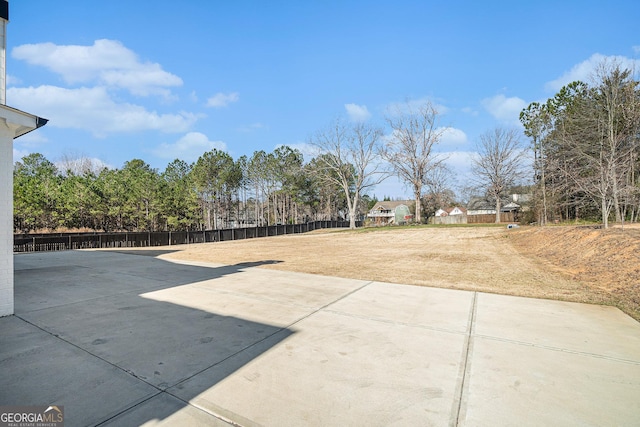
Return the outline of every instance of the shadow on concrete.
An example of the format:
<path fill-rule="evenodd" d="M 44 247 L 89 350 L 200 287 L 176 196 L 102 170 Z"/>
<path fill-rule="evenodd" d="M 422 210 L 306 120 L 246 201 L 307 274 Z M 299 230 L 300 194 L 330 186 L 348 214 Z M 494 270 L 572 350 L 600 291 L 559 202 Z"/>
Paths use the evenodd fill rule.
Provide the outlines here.
<path fill-rule="evenodd" d="M 194 301 L 194 305 L 212 307 L 210 311 L 162 300 L 142 296 L 160 294 L 173 288 L 241 273 L 242 269 L 278 261 L 259 261 L 215 268 L 177 264 L 151 257 L 132 257 L 123 253 L 91 251 L 68 251 L 15 257 L 15 285 L 16 315 L 0 319 L 0 405 L 64 405 L 66 426 L 108 423 L 138 425 L 153 420 L 164 420 L 180 410 L 194 411 L 196 418 L 206 416 L 209 423 L 216 420 L 188 405 L 189 400 L 290 336 L 294 332 L 281 325 L 273 325 L 217 312 L 213 308 L 219 307 L 229 314 L 242 297 L 201 289 L 205 300 Z M 181 389 L 182 400 L 167 392 L 168 388 L 176 386 L 214 367 L 215 376 L 208 375 L 205 383 L 197 382 L 187 390 Z"/>
<path fill-rule="evenodd" d="M 158 249 L 119 249 L 117 250 L 111 250 L 111 252 L 122 253 L 122 254 L 143 256 L 156 257 L 163 255 L 178 252 L 182 250 L 180 249 L 171 250 L 165 249 L 162 250 Z"/>

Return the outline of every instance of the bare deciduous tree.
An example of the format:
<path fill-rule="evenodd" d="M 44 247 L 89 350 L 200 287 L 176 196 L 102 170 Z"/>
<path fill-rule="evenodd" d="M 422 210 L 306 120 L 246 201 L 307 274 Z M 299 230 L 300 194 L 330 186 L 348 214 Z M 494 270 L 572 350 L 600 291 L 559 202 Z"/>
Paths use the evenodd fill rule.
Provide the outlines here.
<path fill-rule="evenodd" d="M 402 181 L 410 186 L 414 195 L 416 212 L 416 222 L 421 222 L 421 199 L 423 186 L 430 171 L 446 160 L 433 152 L 434 147 L 440 140 L 446 128 L 438 128 L 438 110 L 429 102 L 417 107 L 408 102 L 404 107 L 399 107 L 387 117 L 387 121 L 392 129 L 392 134 L 382 152 L 383 157 L 389 162 L 395 173 Z"/>
<path fill-rule="evenodd" d="M 325 130 L 320 132 L 310 142 L 319 149 L 320 155 L 316 158 L 320 167 L 321 178 L 334 184 L 343 190 L 347 203 L 349 212 L 350 228 L 356 228 L 357 211 L 360 199 L 366 190 L 380 183 L 386 176 L 379 166 L 379 144 L 382 134 L 382 130 L 362 123 L 347 125 L 337 120 Z"/>
<path fill-rule="evenodd" d="M 477 154 L 472 160 L 472 171 L 479 188 L 484 189 L 489 196 L 496 200 L 496 223 L 500 222 L 501 198 L 507 190 L 523 177 L 523 162 L 524 154 L 520 144 L 517 131 L 512 129 L 508 130 L 498 128 L 481 135 L 477 148 Z"/>
<path fill-rule="evenodd" d="M 72 175 L 81 176 L 85 174 L 93 174 L 97 176 L 106 166 L 104 163 L 97 159 L 90 158 L 82 154 L 74 153 L 65 153 L 56 164 L 58 168 L 63 175 Z"/>
<path fill-rule="evenodd" d="M 620 198 L 624 195 L 627 181 L 626 176 L 631 173 L 631 169 L 633 165 L 633 153 L 637 151 L 638 137 L 638 123 L 640 110 L 638 101 L 637 82 L 633 81 L 631 71 L 621 69 L 618 63 L 602 62 L 596 70 L 595 77 L 597 85 L 594 98 L 596 115 L 600 136 L 599 144 L 601 148 L 600 158 L 603 172 L 601 176 L 608 181 L 616 222 L 620 223 L 622 219 L 622 211 L 620 205 Z M 607 226 L 607 220 L 603 216 L 603 224 Z"/>
<path fill-rule="evenodd" d="M 446 207 L 456 198 L 452 190 L 451 192 L 453 174 L 445 164 L 439 164 L 438 166 L 430 170 L 425 179 L 425 185 L 427 189 L 427 192 L 424 199 L 425 201 L 425 212 L 429 215 L 434 214 L 438 209 Z"/>

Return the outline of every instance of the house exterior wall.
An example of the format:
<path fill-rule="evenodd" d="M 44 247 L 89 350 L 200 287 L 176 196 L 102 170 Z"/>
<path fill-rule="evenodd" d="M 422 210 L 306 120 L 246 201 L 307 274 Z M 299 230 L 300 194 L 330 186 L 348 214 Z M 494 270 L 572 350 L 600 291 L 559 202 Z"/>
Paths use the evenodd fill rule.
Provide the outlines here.
<path fill-rule="evenodd" d="M 13 132 L 6 126 L 0 123 L 0 316 L 5 316 L 13 314 L 14 308 L 13 235 Z"/>
<path fill-rule="evenodd" d="M 393 214 L 389 214 L 391 215 L 387 215 L 381 216 L 383 215 L 377 216 L 368 216 L 368 218 L 372 220 L 372 222 L 376 225 L 386 225 L 392 222 L 393 216 Z"/>
<path fill-rule="evenodd" d="M 409 218 L 406 218 L 412 216 L 410 212 L 409 207 L 405 205 L 400 205 L 395 208 L 395 224 L 405 224 L 408 220 L 409 222 Z"/>

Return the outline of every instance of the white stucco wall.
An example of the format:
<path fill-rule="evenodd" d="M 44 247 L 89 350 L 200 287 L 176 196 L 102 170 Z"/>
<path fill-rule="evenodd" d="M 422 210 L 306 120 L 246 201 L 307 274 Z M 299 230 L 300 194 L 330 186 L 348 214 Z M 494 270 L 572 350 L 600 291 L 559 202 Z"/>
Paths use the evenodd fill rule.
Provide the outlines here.
<path fill-rule="evenodd" d="M 14 282 L 13 259 L 13 139 L 37 128 L 38 118 L 29 114 L 0 104 L 0 316 L 6 316 L 14 313 Z"/>
<path fill-rule="evenodd" d="M 13 141 L 14 131 L 0 123 L 0 316 L 6 316 L 14 313 L 13 235 Z"/>

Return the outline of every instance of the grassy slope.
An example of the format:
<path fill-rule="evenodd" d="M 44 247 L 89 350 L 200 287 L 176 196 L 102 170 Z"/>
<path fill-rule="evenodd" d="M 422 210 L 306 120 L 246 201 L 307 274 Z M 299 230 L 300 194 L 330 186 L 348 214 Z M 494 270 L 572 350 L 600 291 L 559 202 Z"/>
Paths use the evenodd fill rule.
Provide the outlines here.
<path fill-rule="evenodd" d="M 602 229 L 591 227 L 561 226 L 563 227 L 547 227 L 525 228 L 510 234 L 510 241 L 519 252 L 532 256 L 556 270 L 566 278 L 582 283 L 590 289 L 592 293 L 600 295 L 604 302 L 618 307 L 636 319 L 640 321 L 640 228 L 633 227 Z"/>

